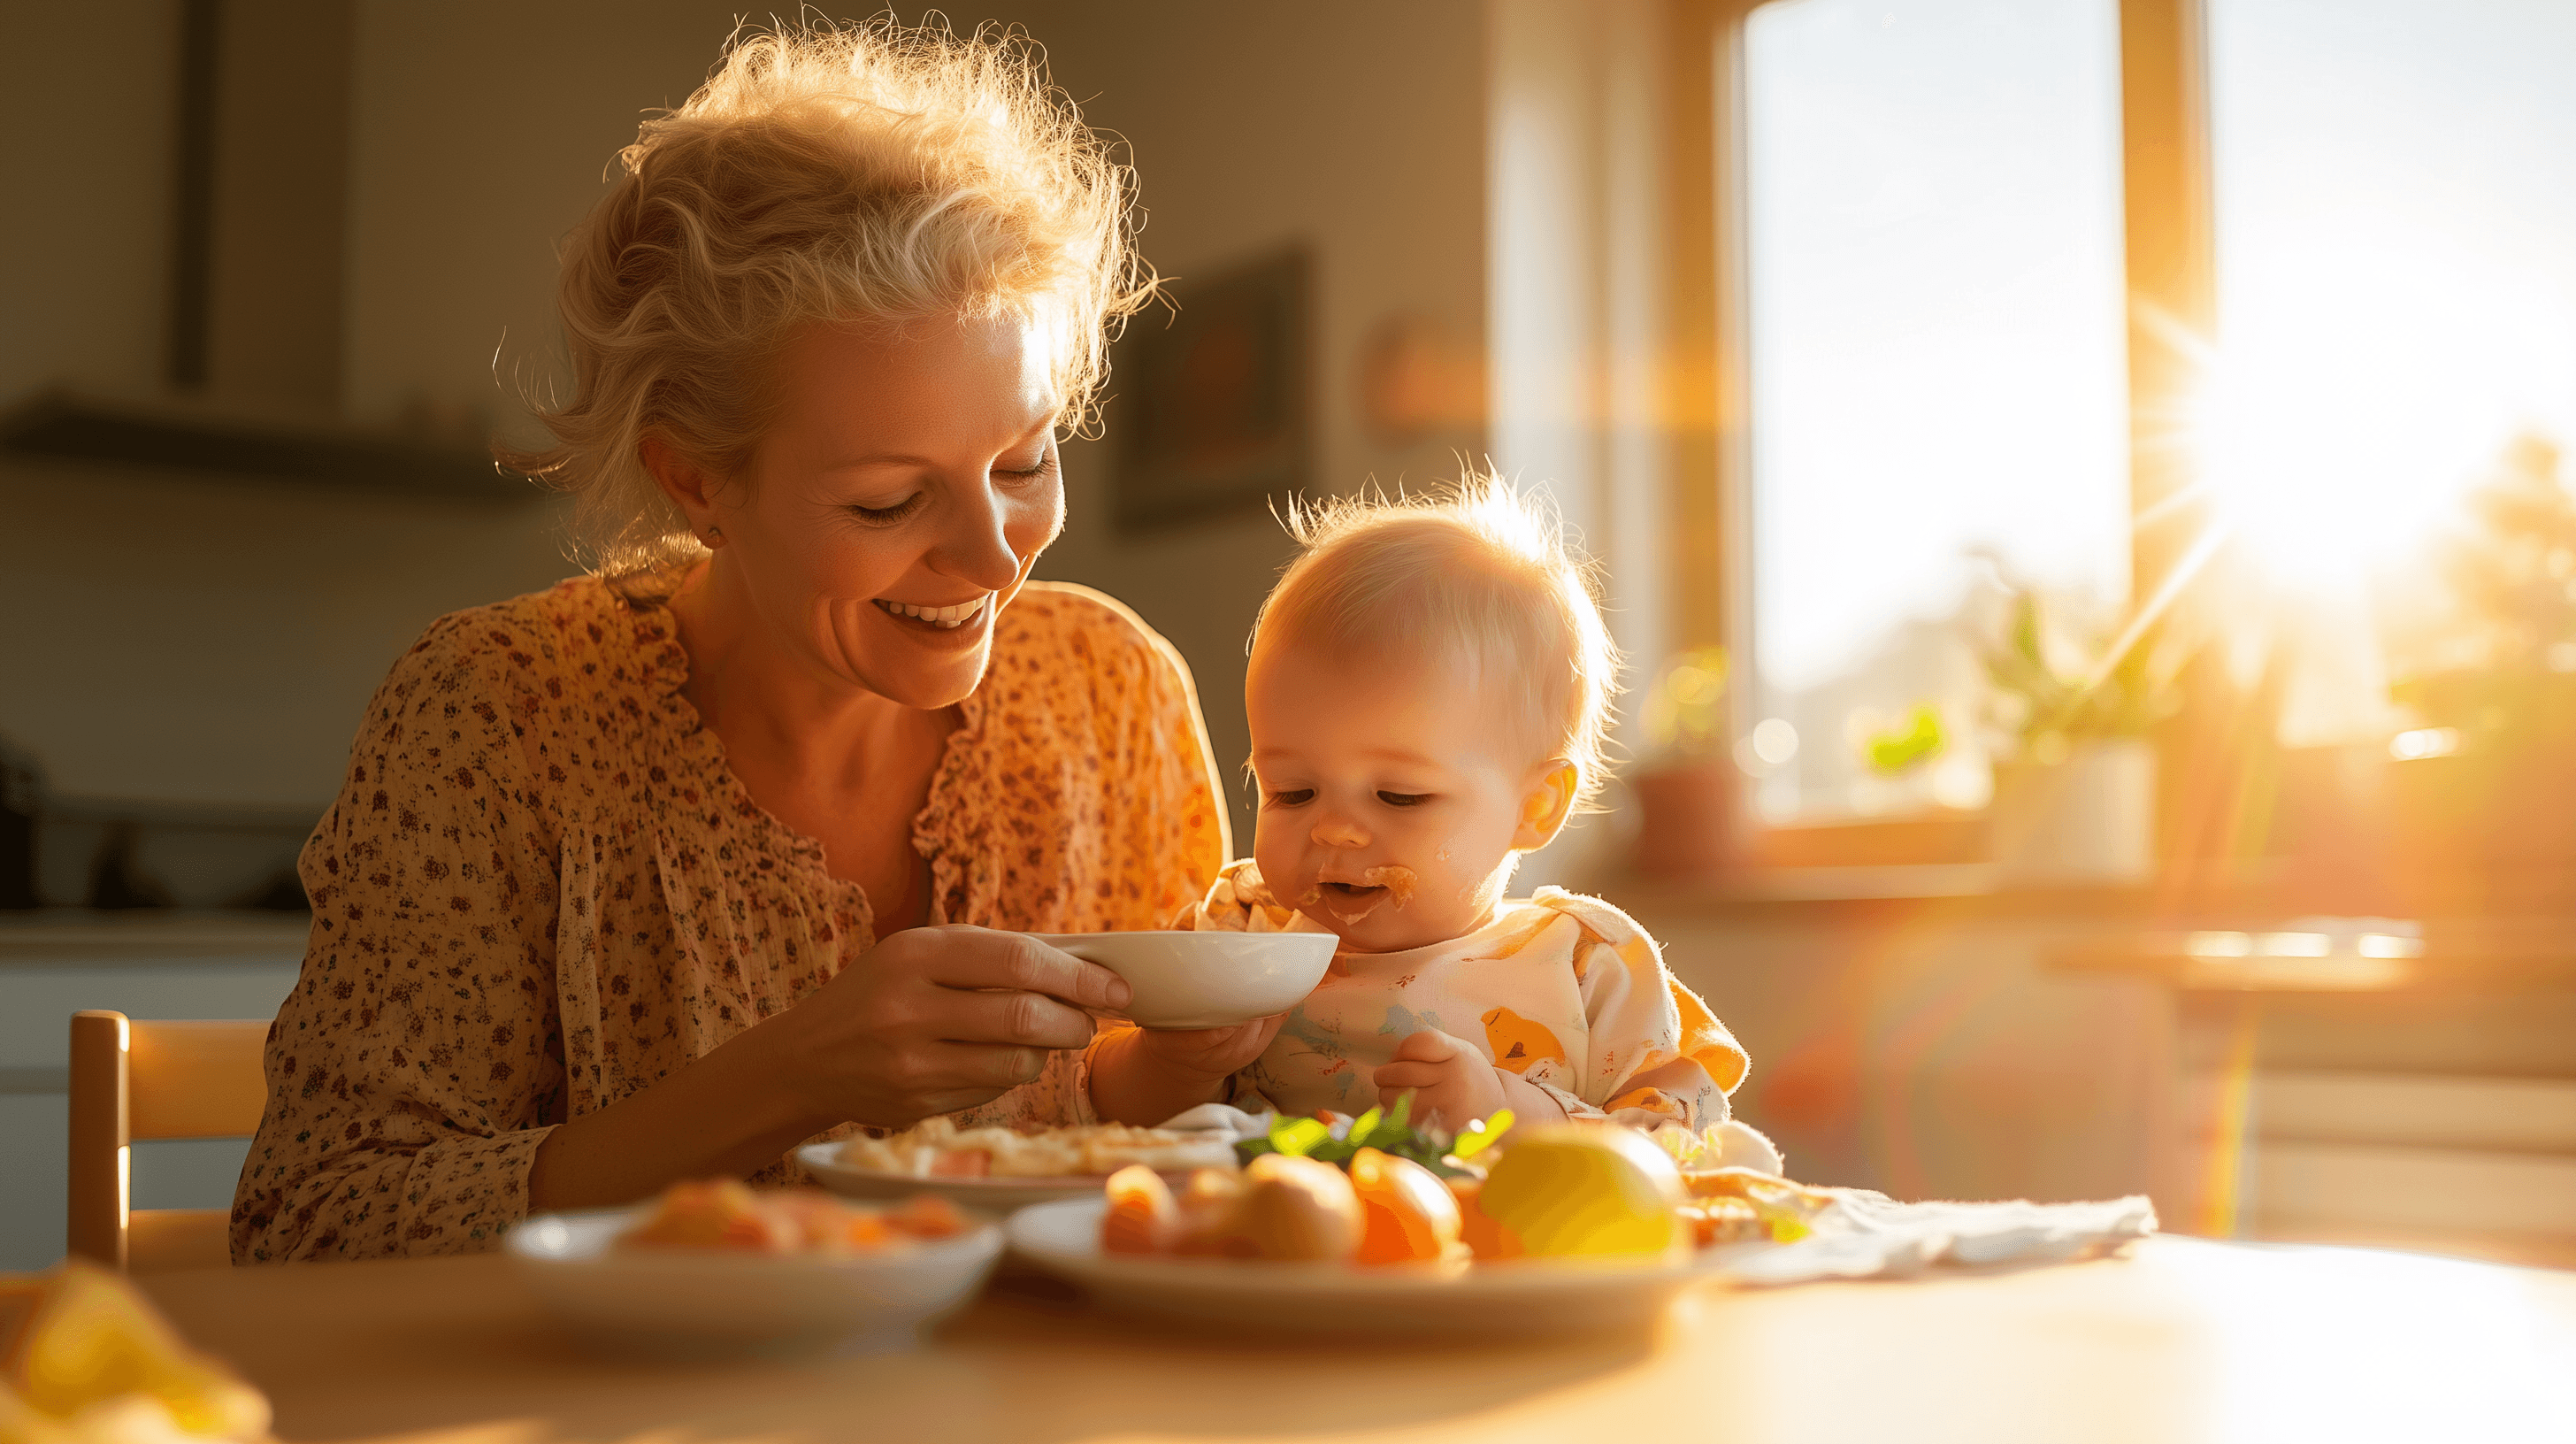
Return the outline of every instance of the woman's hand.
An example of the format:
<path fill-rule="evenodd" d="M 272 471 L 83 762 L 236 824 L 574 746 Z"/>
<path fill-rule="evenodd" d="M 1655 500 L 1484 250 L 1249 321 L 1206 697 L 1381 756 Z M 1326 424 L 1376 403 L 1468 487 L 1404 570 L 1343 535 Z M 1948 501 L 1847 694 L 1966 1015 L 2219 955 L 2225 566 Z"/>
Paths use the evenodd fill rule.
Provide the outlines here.
<path fill-rule="evenodd" d="M 1219 1100 L 1226 1077 L 1258 1058 L 1280 1030 L 1285 1013 L 1229 1027 L 1198 1030 L 1161 1030 L 1127 1027 L 1102 1038 L 1091 1054 L 1091 1093 L 1094 1110 L 1105 1119 L 1143 1126 L 1154 1126 L 1191 1107 Z"/>
<path fill-rule="evenodd" d="M 527 1191 L 531 1210 L 617 1204 L 649 1195 L 677 1179 L 750 1174 L 800 1141 L 847 1120 L 894 1126 L 981 1103 L 1039 1075 L 1049 1050 L 1084 1047 L 1094 1034 L 1089 1008 L 1124 1008 L 1130 990 L 1115 974 L 1019 934 L 954 925 L 893 933 L 793 1007 L 756 1025 L 649 1088 L 549 1130 L 532 1160 Z"/>
<path fill-rule="evenodd" d="M 913 928 L 892 934 L 794 1007 L 752 1030 L 778 1065 L 782 1082 L 799 1096 L 818 1129 L 848 1120 L 893 1127 L 979 1104 L 1040 1076 L 1049 1051 L 1086 1047 L 1094 1034 L 1092 1011 L 1121 1009 L 1130 1000 L 1127 982 L 1104 967 L 1071 956 L 1026 935 L 967 926 Z"/>

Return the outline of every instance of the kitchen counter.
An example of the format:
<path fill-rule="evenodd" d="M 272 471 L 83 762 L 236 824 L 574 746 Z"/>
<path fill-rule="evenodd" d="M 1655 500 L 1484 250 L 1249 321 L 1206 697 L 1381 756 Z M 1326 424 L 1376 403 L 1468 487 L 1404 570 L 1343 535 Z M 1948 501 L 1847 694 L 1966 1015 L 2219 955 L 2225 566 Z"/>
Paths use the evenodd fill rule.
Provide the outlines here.
<path fill-rule="evenodd" d="M 160 965 L 198 960 L 301 959 L 310 925 L 309 913 L 194 910 L 139 910 L 119 912 L 61 909 L 0 914 L 0 967 L 58 967 L 74 963 L 96 965 Z"/>

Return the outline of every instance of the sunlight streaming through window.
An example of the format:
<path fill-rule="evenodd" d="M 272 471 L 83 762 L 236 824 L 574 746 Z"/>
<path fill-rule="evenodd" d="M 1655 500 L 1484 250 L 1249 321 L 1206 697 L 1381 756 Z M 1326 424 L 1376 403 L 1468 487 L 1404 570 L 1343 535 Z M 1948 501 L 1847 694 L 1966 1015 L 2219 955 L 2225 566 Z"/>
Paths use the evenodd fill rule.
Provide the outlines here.
<path fill-rule="evenodd" d="M 2474 527 L 2459 503 L 2474 486 L 2524 484 L 2515 515 L 2571 478 L 2560 455 L 2576 443 L 2576 151 L 2576 94 L 2567 81 L 2576 46 L 2576 5 L 2544 0 L 2208 0 L 2219 320 L 2194 427 L 2208 493 L 2241 558 L 2238 592 L 2272 592 L 2290 681 L 2280 733 L 2288 743 L 2379 742 L 2405 723 L 2388 706 L 2390 683 L 2448 668 L 2508 663 L 2480 649 L 2489 634 L 2544 624 L 2461 614 L 2445 552 Z M 2401 760 L 2448 754 L 2460 739 L 2420 727 L 2388 745 Z M 2576 670 L 2576 648 L 2561 643 L 2546 666 Z"/>
<path fill-rule="evenodd" d="M 1754 796 L 1771 820 L 1883 815 L 1981 804 L 1987 789 L 1985 649 L 2001 633 L 2009 588 L 2034 589 L 2077 641 L 2108 640 L 2128 591 L 2127 458 L 2117 11 L 2114 0 L 1783 0 L 1752 12 L 1745 35 L 1752 415 L 1752 683 L 1743 720 L 1779 719 L 1807 743 L 1760 778 Z"/>

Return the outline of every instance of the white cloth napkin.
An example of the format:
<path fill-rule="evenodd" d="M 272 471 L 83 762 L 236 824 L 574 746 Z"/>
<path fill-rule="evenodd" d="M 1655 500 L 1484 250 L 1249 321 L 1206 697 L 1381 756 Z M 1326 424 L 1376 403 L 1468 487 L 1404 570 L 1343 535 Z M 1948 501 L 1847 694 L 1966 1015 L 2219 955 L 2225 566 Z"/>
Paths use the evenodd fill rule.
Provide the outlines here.
<path fill-rule="evenodd" d="M 1272 1116 L 1268 1113 L 1256 1115 L 1221 1103 L 1209 1103 L 1190 1108 L 1157 1126 L 1168 1131 L 1222 1133 L 1238 1140 L 1267 1136 Z"/>
<path fill-rule="evenodd" d="M 1815 1234 L 1792 1244 L 1737 1246 L 1722 1260 L 1726 1274 L 1745 1285 L 1772 1286 L 1823 1279 L 1915 1275 L 1943 1262 L 1971 1267 L 2026 1266 L 2062 1262 L 2112 1251 L 2156 1230 L 2153 1204 L 2143 1195 L 2098 1202 L 2039 1204 L 2026 1201 L 1902 1203 L 1868 1190 L 1834 1189 L 1835 1199 L 1814 1222 Z"/>

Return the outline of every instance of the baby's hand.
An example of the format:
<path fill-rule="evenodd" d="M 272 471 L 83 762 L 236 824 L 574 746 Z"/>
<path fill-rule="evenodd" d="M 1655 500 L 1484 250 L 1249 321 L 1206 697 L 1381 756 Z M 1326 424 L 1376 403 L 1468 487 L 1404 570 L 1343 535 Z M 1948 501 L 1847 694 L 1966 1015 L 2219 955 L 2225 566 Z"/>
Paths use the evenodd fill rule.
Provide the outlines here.
<path fill-rule="evenodd" d="M 1138 1029 L 1134 1045 L 1154 1066 L 1167 1073 L 1197 1080 L 1221 1079 L 1259 1059 L 1279 1030 L 1286 1015 L 1282 1014 L 1228 1027 L 1190 1030 Z"/>
<path fill-rule="evenodd" d="M 1286 1018 L 1284 1014 L 1229 1027 L 1197 1030 L 1150 1030 L 1131 1026 L 1114 1029 L 1098 1038 L 1090 1052 L 1090 1094 L 1095 1109 L 1106 1120 L 1151 1127 L 1190 1107 L 1223 1099 L 1225 1078 L 1260 1057 Z"/>
<path fill-rule="evenodd" d="M 1506 1105 L 1501 1073 L 1471 1044 L 1439 1030 L 1422 1030 L 1402 1039 L 1391 1062 L 1376 1068 L 1373 1077 L 1381 1105 L 1391 1105 L 1400 1094 L 1414 1093 L 1409 1117 L 1427 1123 L 1436 1112 L 1442 1126 L 1455 1132 L 1470 1122 L 1490 1117 Z"/>

